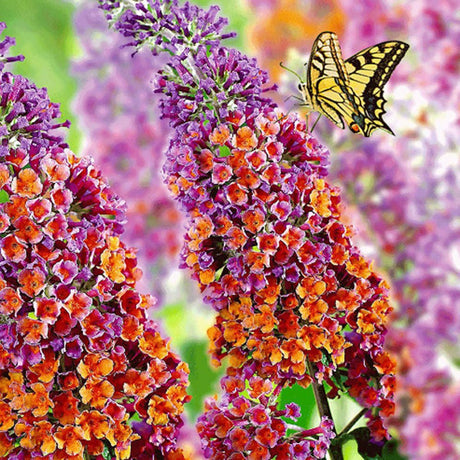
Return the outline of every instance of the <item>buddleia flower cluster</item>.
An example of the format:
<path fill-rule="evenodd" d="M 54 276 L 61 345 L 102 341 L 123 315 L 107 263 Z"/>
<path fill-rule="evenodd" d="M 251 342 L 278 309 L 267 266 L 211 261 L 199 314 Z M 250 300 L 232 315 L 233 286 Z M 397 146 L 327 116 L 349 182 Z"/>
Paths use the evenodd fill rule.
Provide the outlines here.
<path fill-rule="evenodd" d="M 0 74 L 1 138 L 0 165 L 0 227 L 1 237 L 0 264 L 0 456 L 13 460 L 33 458 L 75 459 L 92 458 L 183 458 L 175 446 L 184 405 L 187 400 L 188 368 L 170 348 L 169 341 L 160 334 L 158 325 L 147 317 L 155 298 L 136 291 L 136 283 L 141 276 L 133 249 L 126 246 L 120 238 L 125 220 L 123 201 L 113 192 L 89 158 L 77 158 L 63 141 L 58 104 L 50 102 L 45 88 L 39 89 L 26 78 L 2 70 Z M 0 47 L 3 61 L 12 59 L 3 57 L 13 40 L 7 38 Z"/>
<path fill-rule="evenodd" d="M 334 435 L 331 419 L 324 417 L 319 426 L 307 431 L 294 424 L 300 416 L 300 408 L 296 403 L 289 403 L 284 410 L 277 410 L 277 399 L 283 385 L 274 385 L 271 379 L 265 379 L 253 374 L 255 368 L 247 365 L 242 372 L 237 371 L 223 378 L 221 383 L 224 394 L 222 401 L 218 403 L 213 399 L 209 399 L 206 404 L 206 411 L 197 423 L 197 429 L 203 439 L 203 448 L 205 456 L 217 459 L 233 458 L 242 460 L 247 457 L 241 452 L 246 451 L 250 452 L 250 458 L 266 459 L 277 458 L 324 458 Z M 290 435 L 287 430 L 295 430 L 295 435 Z"/>
<path fill-rule="evenodd" d="M 451 15 L 455 8 L 454 2 L 447 0 L 434 5 L 423 0 L 414 3 L 400 2 L 329 1 L 314 2 L 294 1 L 288 13 L 282 0 L 277 0 L 271 10 L 261 2 L 251 1 L 258 14 L 250 36 L 267 38 L 258 42 L 257 57 L 274 69 L 290 47 L 295 47 L 303 54 L 318 32 L 313 27 L 337 31 L 346 57 L 369 44 L 397 38 L 411 44 L 410 58 L 400 66 L 392 77 L 387 94 L 391 95 L 389 115 L 397 129 L 395 138 L 384 135 L 362 140 L 345 132 L 334 137 L 338 143 L 331 175 L 343 188 L 352 219 L 360 223 L 360 239 L 367 245 L 391 279 L 392 288 L 398 307 L 387 342 L 398 356 L 399 384 L 397 394 L 397 412 L 392 422 L 402 440 L 402 450 L 414 459 L 455 458 L 459 456 L 457 438 L 460 413 L 454 409 L 460 395 L 460 384 L 453 371 L 460 319 L 458 306 L 459 282 L 458 250 L 460 239 L 458 220 L 458 197 L 460 193 L 458 138 L 458 85 L 460 21 Z M 275 51 L 269 39 L 275 35 L 276 27 L 284 27 L 292 33 Z M 331 137 L 326 121 L 314 130 L 323 140 Z M 305 34 L 297 35 L 296 23 L 300 14 Z"/>
<path fill-rule="evenodd" d="M 307 133 L 305 124 L 296 114 L 284 115 L 272 100 L 265 98 L 267 76 L 252 59 L 222 45 L 224 20 L 216 18 L 217 7 L 206 12 L 187 3 L 181 6 L 175 1 L 120 2 L 100 0 L 110 22 L 139 49 L 147 45 L 155 54 L 164 51 L 172 56 L 156 80 L 157 92 L 162 93 L 161 111 L 175 129 L 170 143 L 164 168 L 168 187 L 187 214 L 188 229 L 182 253 L 182 266 L 198 281 L 204 300 L 217 311 L 215 323 L 209 330 L 212 359 L 217 365 L 227 356 L 230 365 L 222 382 L 223 394 L 219 401 L 210 401 L 197 424 L 206 456 L 210 458 L 273 458 L 324 458 L 336 433 L 329 412 L 324 410 L 321 426 L 310 430 L 292 426 L 280 417 L 297 418 L 297 408 L 291 407 L 280 413 L 275 402 L 282 388 L 298 383 L 303 386 L 328 384 L 330 398 L 346 393 L 355 398 L 366 413 L 371 440 L 369 449 L 378 450 L 389 436 L 383 420 L 394 412 L 394 360 L 383 348 L 388 314 L 391 310 L 388 299 L 388 286 L 351 242 L 352 231 L 341 219 L 340 192 L 327 181 L 329 153 L 316 139 Z M 249 427 L 254 420 L 260 421 L 261 430 L 257 433 Z"/>

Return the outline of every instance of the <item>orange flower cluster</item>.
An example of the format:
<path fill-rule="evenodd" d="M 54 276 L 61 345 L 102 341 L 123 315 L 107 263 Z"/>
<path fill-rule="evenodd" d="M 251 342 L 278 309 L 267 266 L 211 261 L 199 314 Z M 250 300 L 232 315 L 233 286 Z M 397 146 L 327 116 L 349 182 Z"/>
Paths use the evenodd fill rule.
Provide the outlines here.
<path fill-rule="evenodd" d="M 192 221 L 185 240 L 184 265 L 190 268 L 207 300 L 218 312 L 215 324 L 208 332 L 213 360 L 217 366 L 227 355 L 233 368 L 251 365 L 260 376 L 279 382 L 310 384 L 312 378 L 329 383 L 331 398 L 346 391 L 368 410 L 369 425 L 377 441 L 387 435 L 381 418 L 393 413 L 394 361 L 383 348 L 387 317 L 390 311 L 387 284 L 374 273 L 369 263 L 351 243 L 352 230 L 341 222 L 339 191 L 325 181 L 327 152 L 305 133 L 305 125 L 293 116 L 285 117 L 276 111 L 252 118 L 234 112 L 220 125 L 209 129 L 207 137 L 190 134 L 186 144 L 172 150 L 170 154 L 181 158 L 182 167 L 169 175 L 170 188 L 188 205 Z M 307 372 L 309 362 L 316 371 L 314 377 Z M 223 146 L 228 149 L 230 155 L 221 155 Z"/>
<path fill-rule="evenodd" d="M 48 137 L 45 146 L 20 135 L 29 110 L 33 113 L 51 105 L 41 100 L 43 93 L 25 79 L 3 72 L 0 86 L 2 114 L 0 173 L 0 320 L 0 456 L 12 459 L 118 459 L 185 458 L 176 445 L 185 403 L 190 399 L 186 392 L 188 381 L 188 368 L 170 348 L 168 340 L 161 336 L 158 325 L 147 317 L 148 309 L 156 302 L 151 296 L 141 294 L 134 288 L 141 275 L 133 250 L 127 248 L 119 239 L 122 228 L 124 204 L 112 191 L 88 159 L 80 159 Z"/>

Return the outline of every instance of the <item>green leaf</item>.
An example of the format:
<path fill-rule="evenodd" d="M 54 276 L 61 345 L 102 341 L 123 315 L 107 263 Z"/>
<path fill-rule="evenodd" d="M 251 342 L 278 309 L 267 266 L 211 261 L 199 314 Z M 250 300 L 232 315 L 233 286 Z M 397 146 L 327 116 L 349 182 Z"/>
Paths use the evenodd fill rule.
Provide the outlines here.
<path fill-rule="evenodd" d="M 216 281 L 219 281 L 225 268 L 227 267 L 223 266 L 215 272 L 215 277 Z"/>
<path fill-rule="evenodd" d="M 407 460 L 408 458 L 404 456 L 401 455 L 398 451 L 398 450 L 400 443 L 399 441 L 395 439 L 391 439 L 385 444 L 383 448 L 382 455 L 383 460 Z"/>
<path fill-rule="evenodd" d="M 230 148 L 224 145 L 219 147 L 219 156 L 222 157 L 227 157 L 231 155 L 231 151 Z"/>
<path fill-rule="evenodd" d="M 294 424 L 304 427 L 310 426 L 312 415 L 316 413 L 316 406 L 312 386 L 304 388 L 297 384 L 295 384 L 291 387 L 284 388 L 281 393 L 278 407 L 281 409 L 285 408 L 286 404 L 294 402 L 294 403 L 298 404 L 301 410 L 301 417 Z"/>
<path fill-rule="evenodd" d="M 102 453 L 102 457 L 106 460 L 111 460 L 111 453 L 109 447 L 106 445 L 104 445 L 104 449 Z"/>
<path fill-rule="evenodd" d="M 0 203 L 5 203 L 9 201 L 9 194 L 4 190 L 0 190 Z"/>

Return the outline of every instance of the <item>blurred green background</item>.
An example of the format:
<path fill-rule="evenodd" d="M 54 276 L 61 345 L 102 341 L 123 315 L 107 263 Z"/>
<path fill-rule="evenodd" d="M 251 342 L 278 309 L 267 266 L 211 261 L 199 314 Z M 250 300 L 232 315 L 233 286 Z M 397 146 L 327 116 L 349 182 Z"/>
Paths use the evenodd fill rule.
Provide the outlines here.
<path fill-rule="evenodd" d="M 72 104 L 77 88 L 77 84 L 70 74 L 71 61 L 81 52 L 72 26 L 74 7 L 72 3 L 59 0 L 0 0 L 0 20 L 7 24 L 6 35 L 16 37 L 16 46 L 11 50 L 10 55 L 23 54 L 26 61 L 14 64 L 13 71 L 32 79 L 38 87 L 46 86 L 52 100 L 61 104 L 63 119 L 69 119 L 72 123 L 68 139 L 71 149 L 78 153 L 82 143 L 82 136 L 78 126 L 78 115 L 72 111 Z M 188 408 L 189 417 L 194 420 L 202 409 L 204 397 L 211 395 L 218 390 L 217 382 L 223 370 L 211 370 L 207 353 L 206 327 L 195 322 L 196 318 L 190 314 L 185 299 L 167 304 L 160 313 L 166 332 L 172 339 L 172 344 L 190 366 L 190 392 L 193 398 Z M 220 4 L 224 16 L 228 17 L 230 23 L 229 30 L 238 30 L 239 36 L 227 43 L 245 51 L 244 28 L 254 19 L 243 0 L 231 1 L 218 1 L 201 0 L 194 2 L 202 6 Z M 281 405 L 294 401 L 302 405 L 302 417 L 298 423 L 306 427 L 318 422 L 312 391 L 296 387 L 283 391 Z M 333 403 L 333 409 L 339 431 L 359 410 L 351 400 L 343 398 Z M 346 447 L 346 459 L 359 458 L 353 445 L 349 443 Z"/>

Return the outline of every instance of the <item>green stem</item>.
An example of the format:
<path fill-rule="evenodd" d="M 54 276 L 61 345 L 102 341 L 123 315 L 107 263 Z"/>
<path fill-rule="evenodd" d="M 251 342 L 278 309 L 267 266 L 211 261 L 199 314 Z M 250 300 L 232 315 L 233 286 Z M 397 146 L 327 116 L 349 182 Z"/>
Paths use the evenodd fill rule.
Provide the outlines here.
<path fill-rule="evenodd" d="M 319 413 L 321 417 L 328 417 L 333 423 L 333 429 L 336 434 L 335 424 L 334 424 L 332 415 L 328 401 L 323 385 L 318 383 L 315 376 L 315 368 L 313 364 L 307 359 L 307 363 L 308 371 L 312 379 L 312 386 L 316 403 L 318 408 Z M 329 453 L 331 460 L 343 460 L 343 456 L 340 444 L 339 446 L 332 443 L 329 450 Z"/>

